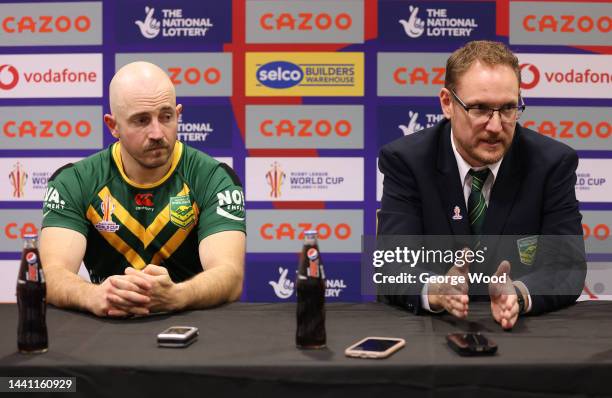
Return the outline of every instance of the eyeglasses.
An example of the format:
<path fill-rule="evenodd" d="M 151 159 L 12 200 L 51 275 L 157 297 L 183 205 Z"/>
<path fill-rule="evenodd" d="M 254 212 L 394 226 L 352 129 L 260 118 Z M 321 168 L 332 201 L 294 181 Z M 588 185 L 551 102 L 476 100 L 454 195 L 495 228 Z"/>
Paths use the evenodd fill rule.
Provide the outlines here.
<path fill-rule="evenodd" d="M 519 119 L 526 106 L 522 97 L 519 95 L 520 106 L 506 105 L 499 108 L 491 108 L 483 105 L 467 106 L 456 94 L 453 90 L 449 90 L 457 102 L 459 103 L 472 119 L 475 123 L 484 123 L 488 122 L 496 111 L 499 113 L 501 121 L 507 123 L 512 123 Z"/>

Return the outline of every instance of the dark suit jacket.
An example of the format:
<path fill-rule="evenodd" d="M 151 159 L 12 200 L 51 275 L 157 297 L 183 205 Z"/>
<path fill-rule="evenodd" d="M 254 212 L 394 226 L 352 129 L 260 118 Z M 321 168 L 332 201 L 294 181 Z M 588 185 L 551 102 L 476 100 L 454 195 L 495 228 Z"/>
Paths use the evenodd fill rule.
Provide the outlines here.
<path fill-rule="evenodd" d="M 378 215 L 378 235 L 470 235 L 470 230 L 463 190 L 450 140 L 451 121 L 445 120 L 435 126 L 396 140 L 384 146 L 380 152 L 379 167 L 384 176 L 384 183 L 381 209 Z M 513 141 L 503 160 L 492 188 L 482 235 L 582 235 L 581 216 L 575 194 L 576 171 L 578 159 L 574 149 L 517 124 Z M 581 238 L 578 250 L 582 254 L 561 274 L 555 264 L 538 262 L 528 270 L 522 268 L 518 257 L 508 258 L 512 267 L 512 279 L 524 281 L 532 297 L 532 314 L 553 310 L 573 303 L 582 291 L 586 274 L 583 243 Z M 419 313 L 422 307 L 420 295 L 422 283 L 402 286 L 405 291 L 380 297 L 385 301 Z M 454 206 L 460 207 L 463 220 L 452 220 Z M 492 275 L 498 263 L 486 272 Z"/>

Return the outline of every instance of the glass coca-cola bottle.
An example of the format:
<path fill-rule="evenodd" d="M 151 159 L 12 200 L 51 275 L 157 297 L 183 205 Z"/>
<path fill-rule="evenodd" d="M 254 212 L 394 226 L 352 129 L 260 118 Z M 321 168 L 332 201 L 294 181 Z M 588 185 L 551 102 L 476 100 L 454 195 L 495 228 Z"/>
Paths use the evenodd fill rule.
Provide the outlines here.
<path fill-rule="evenodd" d="M 48 351 L 48 339 L 46 323 L 46 285 L 38 251 L 36 234 L 26 234 L 24 238 L 23 249 L 17 283 L 17 289 L 16 293 L 19 312 L 18 335 L 18 350 L 23 353 L 42 353 Z"/>
<path fill-rule="evenodd" d="M 323 266 L 317 242 L 317 231 L 306 231 L 302 251 L 300 255 L 296 284 L 297 300 L 297 320 L 296 343 L 297 347 L 314 349 L 325 347 L 326 343 L 325 316 L 325 278 Z"/>

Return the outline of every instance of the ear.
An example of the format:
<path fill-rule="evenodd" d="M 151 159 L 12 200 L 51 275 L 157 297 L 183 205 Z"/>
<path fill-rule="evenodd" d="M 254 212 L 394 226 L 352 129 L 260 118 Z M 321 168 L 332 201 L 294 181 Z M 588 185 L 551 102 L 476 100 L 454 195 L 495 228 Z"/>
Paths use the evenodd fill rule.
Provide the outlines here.
<path fill-rule="evenodd" d="M 453 103 L 452 96 L 449 90 L 445 88 L 442 88 L 439 94 L 439 96 L 441 108 L 445 117 L 450 120 L 453 112 Z"/>
<path fill-rule="evenodd" d="M 117 126 L 116 120 L 113 116 L 109 114 L 105 114 L 104 117 L 104 122 L 110 131 L 113 137 L 117 138 L 118 140 L 119 136 L 119 133 L 116 128 Z"/>

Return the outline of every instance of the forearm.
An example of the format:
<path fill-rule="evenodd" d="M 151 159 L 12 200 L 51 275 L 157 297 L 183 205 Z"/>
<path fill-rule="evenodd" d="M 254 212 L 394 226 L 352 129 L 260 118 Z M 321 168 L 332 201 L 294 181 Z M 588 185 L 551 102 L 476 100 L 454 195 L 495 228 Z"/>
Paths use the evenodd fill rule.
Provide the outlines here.
<path fill-rule="evenodd" d="M 218 266 L 200 273 L 188 280 L 177 284 L 177 310 L 198 309 L 206 308 L 238 300 L 242 292 L 243 278 L 243 271 L 230 266 Z"/>
<path fill-rule="evenodd" d="M 53 267 L 44 267 L 47 289 L 47 302 L 58 307 L 77 309 L 87 311 L 91 311 L 89 300 L 93 295 L 96 287 L 97 286 L 83 279 L 78 275 L 62 267 L 57 266 Z"/>

